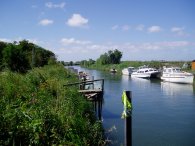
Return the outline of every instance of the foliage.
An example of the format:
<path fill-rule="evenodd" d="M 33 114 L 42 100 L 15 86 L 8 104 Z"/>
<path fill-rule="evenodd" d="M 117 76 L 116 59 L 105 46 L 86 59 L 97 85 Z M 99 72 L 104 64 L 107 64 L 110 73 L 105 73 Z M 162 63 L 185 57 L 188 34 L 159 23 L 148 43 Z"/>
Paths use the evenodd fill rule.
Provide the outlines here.
<path fill-rule="evenodd" d="M 12 44 L 9 44 L 11 45 L 7 45 L 4 49 L 2 53 L 3 55 L 2 59 L 3 57 L 2 63 L 3 61 L 3 65 L 12 71 L 24 72 L 28 69 L 30 69 L 30 65 L 28 64 L 28 60 L 26 55 L 22 52 L 22 49 L 18 48 L 20 47 Z"/>
<path fill-rule="evenodd" d="M 34 67 L 40 67 L 48 64 L 48 61 L 52 59 L 52 60 L 56 61 L 55 54 L 50 51 L 44 49 L 36 45 L 25 40 L 18 42 L 10 43 L 0 42 L 0 70 L 2 70 L 6 68 L 11 70 L 12 71 L 21 72 L 23 73 L 30 69 Z"/>
<path fill-rule="evenodd" d="M 80 65 L 85 66 L 89 66 L 95 64 L 95 61 L 92 59 L 87 60 L 89 61 L 85 60 L 82 60 L 80 63 Z"/>
<path fill-rule="evenodd" d="M 0 123 L 0 145 L 101 145 L 103 138 L 103 130 L 101 124 L 96 120 L 92 109 L 92 105 L 82 96 L 77 91 L 76 87 L 63 87 L 63 85 L 72 82 L 77 81 L 77 77 L 68 71 L 61 65 L 49 65 L 42 68 L 36 68 L 23 75 L 9 71 L 3 72 L 0 73 Z"/>
<path fill-rule="evenodd" d="M 105 53 L 103 54 L 97 59 L 96 64 L 100 65 L 113 64 L 119 64 L 122 57 L 122 52 L 118 51 L 120 50 L 115 49 L 114 51 L 110 50 L 107 52 L 109 53 Z"/>
<path fill-rule="evenodd" d="M 119 64 L 109 64 L 103 65 L 95 64 L 88 66 L 88 68 L 95 69 L 97 69 L 105 71 L 110 71 L 110 69 L 115 68 L 117 71 L 117 73 L 122 73 L 122 69 L 123 69 L 130 66 L 137 68 L 144 65 L 148 65 L 150 67 L 154 67 L 158 69 L 162 69 L 164 65 L 165 66 L 175 66 L 182 67 L 184 63 L 190 64 L 190 62 L 178 61 L 123 61 Z M 187 68 L 188 71 L 190 71 L 190 68 Z"/>

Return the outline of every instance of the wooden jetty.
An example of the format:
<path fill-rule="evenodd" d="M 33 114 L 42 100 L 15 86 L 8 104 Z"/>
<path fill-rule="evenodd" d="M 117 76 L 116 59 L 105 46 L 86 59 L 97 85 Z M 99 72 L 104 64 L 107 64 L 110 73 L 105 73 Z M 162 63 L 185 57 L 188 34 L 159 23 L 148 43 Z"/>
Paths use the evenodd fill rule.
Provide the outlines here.
<path fill-rule="evenodd" d="M 70 83 L 63 86 L 68 86 L 79 85 L 79 90 L 77 91 L 81 93 L 84 94 L 85 97 L 87 97 L 87 99 L 94 100 L 98 100 L 98 98 L 102 98 L 103 93 L 104 89 L 104 79 L 98 79 L 94 80 L 90 80 L 78 82 L 72 83 Z M 101 87 L 99 88 L 95 88 L 94 83 L 96 82 L 101 82 Z M 92 88 L 93 89 L 85 89 L 86 85 L 93 85 Z"/>

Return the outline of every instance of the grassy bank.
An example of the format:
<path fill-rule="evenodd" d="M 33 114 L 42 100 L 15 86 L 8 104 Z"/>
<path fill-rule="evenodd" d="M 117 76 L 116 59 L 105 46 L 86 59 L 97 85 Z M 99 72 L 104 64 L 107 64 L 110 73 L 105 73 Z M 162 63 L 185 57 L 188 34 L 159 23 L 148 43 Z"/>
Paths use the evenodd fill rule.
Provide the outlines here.
<path fill-rule="evenodd" d="M 168 62 L 162 61 L 164 62 L 156 61 L 123 61 L 119 64 L 108 64 L 104 65 L 94 64 L 86 66 L 85 67 L 93 69 L 96 69 L 104 71 L 110 71 L 110 69 L 115 68 L 117 71 L 117 73 L 121 74 L 122 69 L 123 69 L 130 66 L 137 68 L 137 67 L 145 65 L 149 65 L 150 67 L 161 68 L 164 66 L 175 66 L 182 67 L 185 62 L 179 61 L 166 61 Z M 186 62 L 190 64 L 192 62 Z M 187 70 L 190 71 L 190 69 Z"/>
<path fill-rule="evenodd" d="M 52 66 L 46 66 L 42 68 L 36 68 L 23 75 L 7 71 L 0 73 L 0 138 L 0 145 L 99 145 L 103 143 L 103 130 L 100 122 L 96 121 L 91 105 L 88 101 L 77 92 L 76 88 L 70 87 L 63 88 L 63 85 L 77 80 L 76 76 L 71 74 L 60 65 L 54 65 Z"/>

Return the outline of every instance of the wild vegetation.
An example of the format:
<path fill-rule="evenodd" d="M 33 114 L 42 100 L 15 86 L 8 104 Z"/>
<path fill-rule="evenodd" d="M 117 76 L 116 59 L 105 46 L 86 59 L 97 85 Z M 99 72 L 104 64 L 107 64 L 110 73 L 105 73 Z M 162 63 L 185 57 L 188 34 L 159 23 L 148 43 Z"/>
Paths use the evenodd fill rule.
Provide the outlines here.
<path fill-rule="evenodd" d="M 23 40 L 23 41 L 11 43 L 1 42 L 0 40 L 0 71 L 2 71 L 4 69 L 9 69 L 9 70 L 18 72 L 23 73 L 28 72 L 26 71 L 34 67 L 40 67 L 45 65 L 49 63 L 48 62 L 54 61 L 56 60 L 55 55 L 54 53 L 41 47 L 27 41 L 28 40 Z"/>
<path fill-rule="evenodd" d="M 78 93 L 76 87 L 63 87 L 63 85 L 77 80 L 76 76 L 71 74 L 61 65 L 49 65 L 42 68 L 35 68 L 24 75 L 23 75 L 9 71 L 3 72 L 0 75 L 1 80 L 0 83 L 0 129 L 0 145 L 72 145 L 98 145 L 102 144 L 103 138 L 103 129 L 100 122 L 96 121 L 90 102 L 86 101 L 86 99 Z"/>
<path fill-rule="evenodd" d="M 104 134 L 101 122 L 97 121 L 91 103 L 84 98 L 78 91 L 77 87 L 65 87 L 62 85 L 73 82 L 78 81 L 78 77 L 65 69 L 63 65 L 56 62 L 55 54 L 36 45 L 25 40 L 24 41 L 11 43 L 0 42 L 0 111 L 0 145 L 72 145 L 103 145 Z"/>

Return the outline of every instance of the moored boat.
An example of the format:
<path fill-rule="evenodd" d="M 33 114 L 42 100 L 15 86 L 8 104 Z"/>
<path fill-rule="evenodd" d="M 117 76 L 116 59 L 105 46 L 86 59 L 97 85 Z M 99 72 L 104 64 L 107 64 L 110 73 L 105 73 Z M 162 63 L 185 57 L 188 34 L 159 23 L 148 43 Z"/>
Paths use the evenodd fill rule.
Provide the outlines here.
<path fill-rule="evenodd" d="M 114 68 L 113 68 L 111 69 L 110 70 L 111 73 L 116 73 L 118 71 Z"/>
<path fill-rule="evenodd" d="M 160 71 L 156 70 L 158 69 L 145 67 L 140 67 L 139 69 L 131 74 L 132 77 L 147 78 L 156 78 L 160 75 Z"/>
<path fill-rule="evenodd" d="M 134 69 L 134 67 L 127 67 L 129 68 L 124 68 L 122 71 L 123 76 L 124 75 L 128 75 L 129 76 L 133 73 Z"/>
<path fill-rule="evenodd" d="M 186 72 L 182 71 L 181 70 L 179 67 L 170 67 L 166 68 L 167 67 L 163 68 L 163 72 L 161 78 L 164 81 L 178 83 L 194 84 L 193 83 L 194 75 L 191 73 Z"/>

